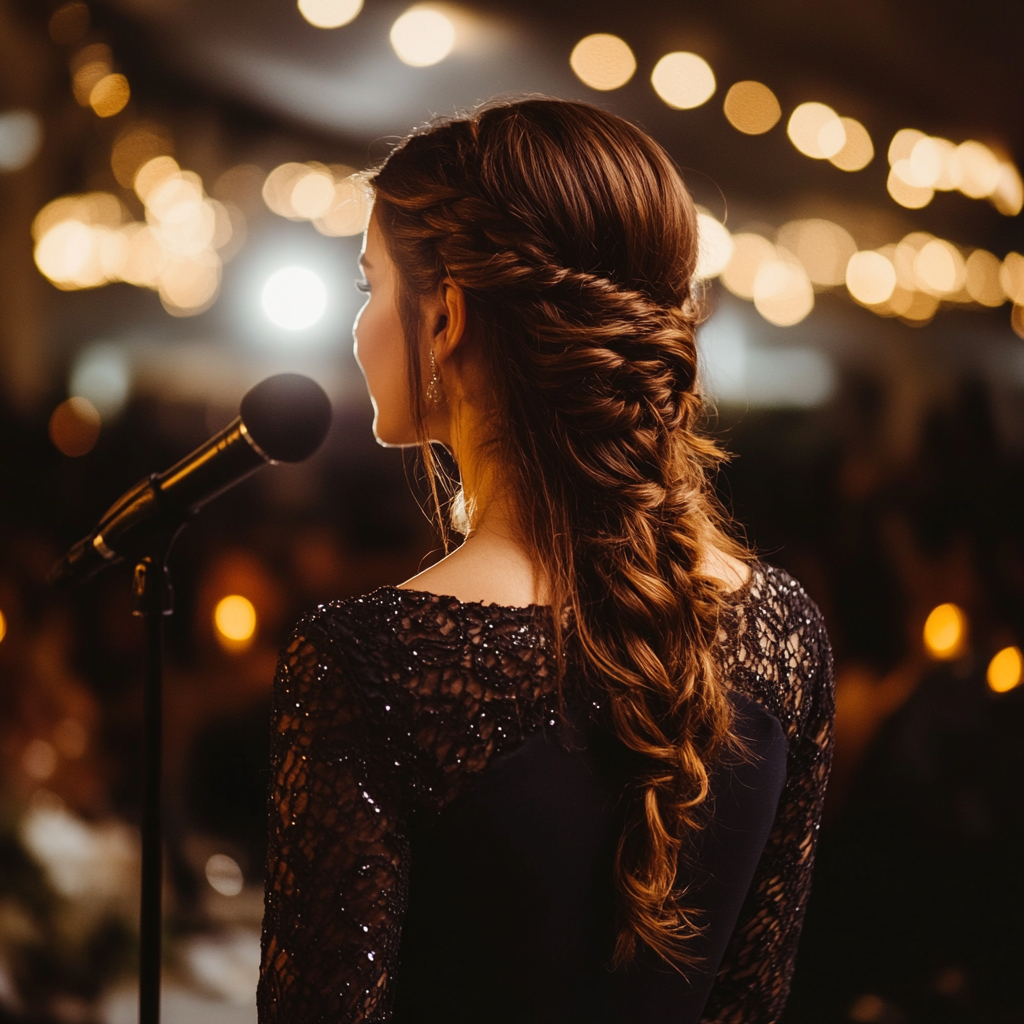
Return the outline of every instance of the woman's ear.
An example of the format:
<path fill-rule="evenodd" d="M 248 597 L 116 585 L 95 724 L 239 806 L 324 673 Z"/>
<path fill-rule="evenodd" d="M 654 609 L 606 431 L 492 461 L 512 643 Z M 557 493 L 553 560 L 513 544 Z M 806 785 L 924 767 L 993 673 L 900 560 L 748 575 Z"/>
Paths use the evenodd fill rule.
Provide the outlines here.
<path fill-rule="evenodd" d="M 466 308 L 464 289 L 447 277 L 441 284 L 433 307 L 431 320 L 432 330 L 431 348 L 438 364 L 441 365 L 453 355 L 464 339 L 466 330 Z"/>

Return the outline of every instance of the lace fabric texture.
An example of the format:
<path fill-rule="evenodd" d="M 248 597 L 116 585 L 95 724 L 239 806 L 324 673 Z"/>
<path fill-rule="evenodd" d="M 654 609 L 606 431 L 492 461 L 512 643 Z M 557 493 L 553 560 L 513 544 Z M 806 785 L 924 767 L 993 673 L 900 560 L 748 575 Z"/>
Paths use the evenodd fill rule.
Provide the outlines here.
<path fill-rule="evenodd" d="M 468 603 L 418 591 L 383 588 L 365 597 L 322 606 L 299 623 L 281 657 L 274 686 L 270 836 L 258 1005 L 260 1024 L 307 1024 L 388 1021 L 399 971 L 402 925 L 408 898 L 409 822 L 453 802 L 495 757 L 555 720 L 557 704 L 548 641 L 549 610 Z M 720 661 L 730 686 L 759 702 L 780 721 L 788 741 L 787 778 L 773 827 L 703 1017 L 706 1022 L 757 1024 L 778 1020 L 787 997 L 808 894 L 832 742 L 833 694 L 830 650 L 819 611 L 797 582 L 780 570 L 756 564 L 748 584 L 737 592 L 720 637 Z"/>

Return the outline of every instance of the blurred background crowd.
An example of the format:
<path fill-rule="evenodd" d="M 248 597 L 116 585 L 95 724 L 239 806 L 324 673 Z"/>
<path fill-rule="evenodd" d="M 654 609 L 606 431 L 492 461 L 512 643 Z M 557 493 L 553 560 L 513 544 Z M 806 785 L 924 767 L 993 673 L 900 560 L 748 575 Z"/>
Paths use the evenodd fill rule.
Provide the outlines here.
<path fill-rule="evenodd" d="M 717 485 L 761 556 L 795 573 L 822 608 L 836 649 L 838 739 L 814 888 L 787 1023 L 1024 1022 L 1019 970 L 1024 950 L 1024 686 L 1024 314 L 1022 6 L 1017 0 L 776 0 L 403 3 L 368 0 L 0 0 L 0 944 L 0 1021 L 133 1022 L 139 857 L 142 624 L 132 614 L 129 566 L 68 594 L 47 587 L 48 568 L 131 483 L 177 460 L 234 417 L 241 394 L 270 372 L 310 374 L 330 392 L 336 417 L 325 447 L 308 463 L 264 471 L 209 507 L 181 538 L 171 559 L 177 606 L 169 622 L 166 688 L 166 1021 L 253 1022 L 264 851 L 269 692 L 277 652 L 296 616 L 315 605 L 409 577 L 438 551 L 418 504 L 413 464 L 372 442 L 370 405 L 351 353 L 355 260 L 368 209 L 354 178 L 416 124 L 493 96 L 538 93 L 599 103 L 645 126 L 677 160 L 701 211 L 700 278 L 708 315 L 698 337 L 711 429 L 735 456 Z"/>

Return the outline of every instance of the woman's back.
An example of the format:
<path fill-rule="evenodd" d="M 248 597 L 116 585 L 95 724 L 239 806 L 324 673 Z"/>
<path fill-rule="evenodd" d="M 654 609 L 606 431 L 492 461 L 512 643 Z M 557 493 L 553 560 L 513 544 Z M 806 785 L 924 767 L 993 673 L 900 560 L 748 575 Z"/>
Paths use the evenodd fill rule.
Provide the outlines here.
<path fill-rule="evenodd" d="M 677 881 L 705 928 L 691 948 L 703 961 L 684 978 L 646 951 L 632 966 L 609 970 L 617 926 L 613 862 L 637 757 L 617 740 L 601 708 L 568 672 L 565 715 L 558 714 L 548 609 L 487 605 L 392 588 L 320 609 L 301 623 L 282 660 L 275 688 L 272 828 L 259 1015 L 264 1022 L 385 1020 L 405 1021 L 624 1022 L 739 1020 L 749 1023 L 776 1020 L 786 997 L 806 898 L 831 746 L 831 662 L 819 613 L 787 574 L 758 564 L 748 584 L 733 594 L 717 649 L 739 733 L 754 755 L 743 760 L 730 753 L 712 767 L 707 826 L 685 844 Z"/>

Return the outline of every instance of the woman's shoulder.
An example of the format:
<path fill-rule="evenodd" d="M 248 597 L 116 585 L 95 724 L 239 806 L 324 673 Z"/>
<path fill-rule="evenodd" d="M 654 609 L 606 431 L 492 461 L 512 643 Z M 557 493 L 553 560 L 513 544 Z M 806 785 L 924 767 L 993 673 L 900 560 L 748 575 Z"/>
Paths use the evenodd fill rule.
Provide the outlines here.
<path fill-rule="evenodd" d="M 722 660 L 732 685 L 758 700 L 777 716 L 791 740 L 814 715 L 829 717 L 833 703 L 832 653 L 823 617 L 816 603 L 799 581 L 784 569 L 759 561 L 752 564 L 748 581 L 731 595 L 732 615 L 728 617 L 722 636 Z"/>

